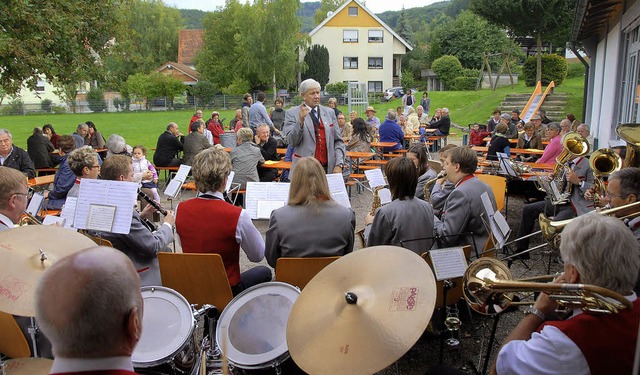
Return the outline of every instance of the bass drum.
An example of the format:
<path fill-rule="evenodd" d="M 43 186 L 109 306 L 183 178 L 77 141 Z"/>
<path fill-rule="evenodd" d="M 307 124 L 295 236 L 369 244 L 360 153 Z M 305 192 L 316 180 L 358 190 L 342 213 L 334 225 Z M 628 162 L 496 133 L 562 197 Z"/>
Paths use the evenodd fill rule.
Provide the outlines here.
<path fill-rule="evenodd" d="M 159 286 L 141 287 L 144 304 L 144 308 L 141 337 L 132 355 L 132 361 L 137 374 L 186 374 L 190 372 L 196 362 L 196 353 L 193 334 L 195 325 L 195 321 L 192 309 L 187 300 L 177 292 L 169 288 Z"/>
<path fill-rule="evenodd" d="M 289 284 L 278 282 L 267 282 L 252 287 L 242 292 L 229 303 L 220 316 L 217 324 L 216 339 L 218 347 L 234 368 L 233 374 L 250 373 L 275 373 L 277 367 L 284 374 L 302 373 L 290 358 L 286 341 L 286 331 L 289 314 L 300 293 L 298 289 Z"/>

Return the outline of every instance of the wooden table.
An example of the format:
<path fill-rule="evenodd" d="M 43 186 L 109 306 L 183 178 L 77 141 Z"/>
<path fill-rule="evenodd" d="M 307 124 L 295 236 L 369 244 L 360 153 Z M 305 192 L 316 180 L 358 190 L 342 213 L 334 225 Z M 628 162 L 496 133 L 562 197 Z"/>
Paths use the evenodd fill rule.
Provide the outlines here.
<path fill-rule="evenodd" d="M 545 150 L 531 149 L 526 149 L 510 148 L 511 157 L 513 158 L 517 156 L 517 154 L 543 155 L 544 151 Z M 472 150 L 486 154 L 488 151 L 488 147 L 484 146 L 474 146 L 473 145 Z"/>
<path fill-rule="evenodd" d="M 30 187 L 47 185 L 53 183 L 54 181 L 55 175 L 46 175 L 44 176 L 37 177 L 28 180 L 28 186 Z"/>
<path fill-rule="evenodd" d="M 277 148 L 277 153 L 281 155 L 285 155 L 287 150 L 287 148 Z"/>
<path fill-rule="evenodd" d="M 359 173 L 360 167 L 360 161 L 361 159 L 365 159 L 367 160 L 371 158 L 375 155 L 375 153 L 369 152 L 363 152 L 347 151 L 346 156 L 351 159 L 351 164 L 355 166 L 354 171 L 354 173 Z"/>
<path fill-rule="evenodd" d="M 282 170 L 287 169 L 291 169 L 292 163 L 293 162 L 281 161 L 276 161 L 271 163 L 267 162 L 266 162 L 259 166 L 263 168 L 278 169 Z"/>
<path fill-rule="evenodd" d="M 511 144 L 516 144 L 518 143 L 518 139 L 517 138 L 515 139 L 508 139 Z M 491 137 L 487 137 L 482 139 L 484 140 L 482 141 L 486 142 L 490 142 L 492 138 Z"/>

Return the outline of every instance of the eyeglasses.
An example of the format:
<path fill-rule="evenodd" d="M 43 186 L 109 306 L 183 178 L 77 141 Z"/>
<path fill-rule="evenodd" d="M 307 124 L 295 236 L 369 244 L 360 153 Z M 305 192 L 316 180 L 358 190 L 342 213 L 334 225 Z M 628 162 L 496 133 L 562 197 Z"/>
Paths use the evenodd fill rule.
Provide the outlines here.
<path fill-rule="evenodd" d="M 624 195 L 612 194 L 611 192 L 607 191 L 606 194 L 607 197 L 616 198 L 624 199 L 625 198 L 629 196 L 630 195 Z"/>
<path fill-rule="evenodd" d="M 16 195 L 21 196 L 29 197 L 29 194 L 28 193 L 24 194 L 26 193 L 13 192 L 15 193 L 12 193 L 12 195 Z"/>

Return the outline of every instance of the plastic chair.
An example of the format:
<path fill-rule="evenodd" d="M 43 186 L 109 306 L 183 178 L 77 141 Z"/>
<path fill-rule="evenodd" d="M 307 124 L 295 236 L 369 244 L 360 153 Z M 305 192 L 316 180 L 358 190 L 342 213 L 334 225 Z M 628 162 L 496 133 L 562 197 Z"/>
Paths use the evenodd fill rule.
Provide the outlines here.
<path fill-rule="evenodd" d="M 455 286 L 447 291 L 446 301 L 446 305 L 449 306 L 456 303 L 462 297 L 463 293 L 463 284 L 462 277 L 458 277 L 451 280 Z M 443 287 L 444 281 L 436 281 L 436 286 L 437 294 L 435 307 L 438 308 L 442 307 L 443 297 Z M 421 254 L 421 256 L 429 265 L 433 270 L 433 264 L 429 255 L 428 251 Z M 470 257 L 471 251 L 471 245 L 467 245 L 463 247 L 464 256 L 467 261 Z M 435 271 L 434 274 L 435 277 Z"/>
<path fill-rule="evenodd" d="M 310 282 L 313 277 L 325 267 L 334 261 L 340 258 L 339 256 L 334 256 L 330 257 L 293 258 L 278 258 L 276 265 L 275 280 L 287 283 L 302 289 Z"/>
<path fill-rule="evenodd" d="M 0 312 L 0 352 L 12 358 L 25 358 L 31 356 L 31 351 L 27 341 L 12 315 L 4 312 Z"/>
<path fill-rule="evenodd" d="M 212 304 L 222 311 L 233 298 L 232 292 L 221 256 L 217 254 L 185 253 L 163 253 L 158 254 L 161 277 L 163 286 L 173 289 L 185 297 L 190 304 Z"/>
<path fill-rule="evenodd" d="M 504 177 L 492 175 L 482 174 L 478 174 L 477 177 L 482 181 L 488 184 L 491 188 L 494 194 L 496 200 L 497 210 L 500 211 L 504 208 L 505 204 L 506 190 L 506 180 Z"/>

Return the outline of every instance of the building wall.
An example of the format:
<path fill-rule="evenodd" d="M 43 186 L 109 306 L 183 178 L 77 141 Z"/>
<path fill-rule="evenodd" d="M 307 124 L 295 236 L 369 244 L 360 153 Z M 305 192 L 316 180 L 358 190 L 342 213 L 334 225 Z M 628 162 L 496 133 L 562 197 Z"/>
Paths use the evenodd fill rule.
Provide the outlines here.
<path fill-rule="evenodd" d="M 34 91 L 29 90 L 25 88 L 22 88 L 17 96 L 26 104 L 37 104 L 42 102 L 40 101 L 47 99 L 51 100 L 53 104 L 59 105 L 60 104 L 64 104 L 64 99 L 55 94 L 55 87 L 47 81 L 43 80 L 39 80 L 39 87 L 43 88 L 42 90 Z M 5 98 L 4 104 L 8 103 L 11 100 L 9 98 Z"/>

